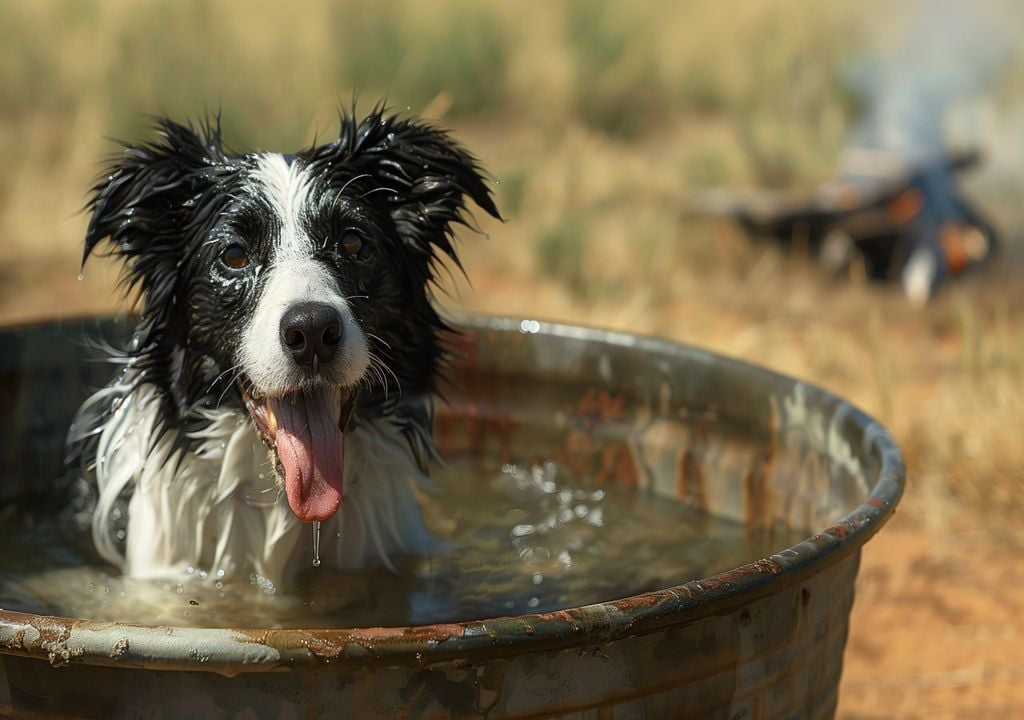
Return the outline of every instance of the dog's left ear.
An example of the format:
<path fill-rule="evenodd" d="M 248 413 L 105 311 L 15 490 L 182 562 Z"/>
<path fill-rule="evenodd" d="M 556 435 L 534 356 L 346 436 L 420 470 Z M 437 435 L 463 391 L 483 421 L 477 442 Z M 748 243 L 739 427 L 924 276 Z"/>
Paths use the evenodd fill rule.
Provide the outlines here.
<path fill-rule="evenodd" d="M 429 259 L 437 248 L 458 264 L 451 238 L 452 224 L 467 224 L 466 197 L 497 220 L 502 219 L 477 160 L 445 131 L 423 121 L 384 116 L 379 112 L 373 112 L 356 127 L 348 118 L 343 118 L 340 142 L 355 157 L 372 166 L 366 168 L 381 184 L 392 190 L 389 212 L 404 243 L 410 250 Z"/>

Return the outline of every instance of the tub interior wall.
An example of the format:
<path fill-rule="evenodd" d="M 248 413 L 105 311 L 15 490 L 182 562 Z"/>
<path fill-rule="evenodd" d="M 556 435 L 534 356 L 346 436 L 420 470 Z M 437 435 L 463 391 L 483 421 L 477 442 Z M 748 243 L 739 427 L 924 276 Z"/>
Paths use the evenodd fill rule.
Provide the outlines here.
<path fill-rule="evenodd" d="M 566 335 L 515 334 L 515 327 L 505 331 L 471 330 L 464 335 L 459 352 L 465 362 L 452 368 L 456 376 L 449 404 L 439 406 L 435 437 L 444 457 L 466 454 L 514 458 L 516 448 L 536 448 L 535 462 L 551 458 L 598 484 L 617 484 L 696 507 L 705 512 L 756 527 L 814 528 L 830 525 L 870 493 L 868 478 L 877 476 L 881 462 L 870 438 L 853 422 L 855 410 L 811 387 L 763 371 L 752 384 L 750 368 L 699 351 L 605 332 L 600 344 Z"/>

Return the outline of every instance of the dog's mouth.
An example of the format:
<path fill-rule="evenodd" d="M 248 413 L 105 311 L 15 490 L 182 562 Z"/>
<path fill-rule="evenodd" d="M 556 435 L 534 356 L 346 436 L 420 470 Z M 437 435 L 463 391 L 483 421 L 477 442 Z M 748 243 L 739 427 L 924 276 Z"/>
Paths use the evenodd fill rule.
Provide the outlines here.
<path fill-rule="evenodd" d="M 260 396 L 250 389 L 243 388 L 242 392 L 246 407 L 262 439 L 274 453 L 276 472 L 283 480 L 289 505 L 296 516 L 304 522 L 321 521 L 330 518 L 339 508 L 342 498 L 342 478 L 344 462 L 344 432 L 353 407 L 354 395 L 349 389 L 325 386 L 316 386 L 293 391 L 279 396 Z"/>

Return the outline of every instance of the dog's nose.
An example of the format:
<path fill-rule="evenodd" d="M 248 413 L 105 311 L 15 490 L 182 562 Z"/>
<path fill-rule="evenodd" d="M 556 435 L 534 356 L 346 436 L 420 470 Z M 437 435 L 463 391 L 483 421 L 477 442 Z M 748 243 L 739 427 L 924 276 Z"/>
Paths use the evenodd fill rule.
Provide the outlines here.
<path fill-rule="evenodd" d="M 342 338 L 342 320 L 337 310 L 329 305 L 316 302 L 303 302 L 290 307 L 282 317 L 280 325 L 280 337 L 285 350 L 297 364 L 312 367 L 315 371 L 320 364 L 329 362 L 333 359 Z"/>

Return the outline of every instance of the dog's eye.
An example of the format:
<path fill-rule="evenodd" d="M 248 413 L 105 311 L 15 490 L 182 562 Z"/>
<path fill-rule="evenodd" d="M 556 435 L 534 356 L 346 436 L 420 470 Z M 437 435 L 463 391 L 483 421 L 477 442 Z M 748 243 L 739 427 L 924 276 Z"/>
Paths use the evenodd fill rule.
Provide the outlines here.
<path fill-rule="evenodd" d="M 346 231 L 343 234 L 337 246 L 339 251 L 349 255 L 354 255 L 358 254 L 362 247 L 362 240 L 359 234 L 354 231 Z"/>
<path fill-rule="evenodd" d="M 235 244 L 231 244 L 221 254 L 220 259 L 224 264 L 233 269 L 243 269 L 249 265 L 249 258 L 245 250 L 241 245 Z"/>

